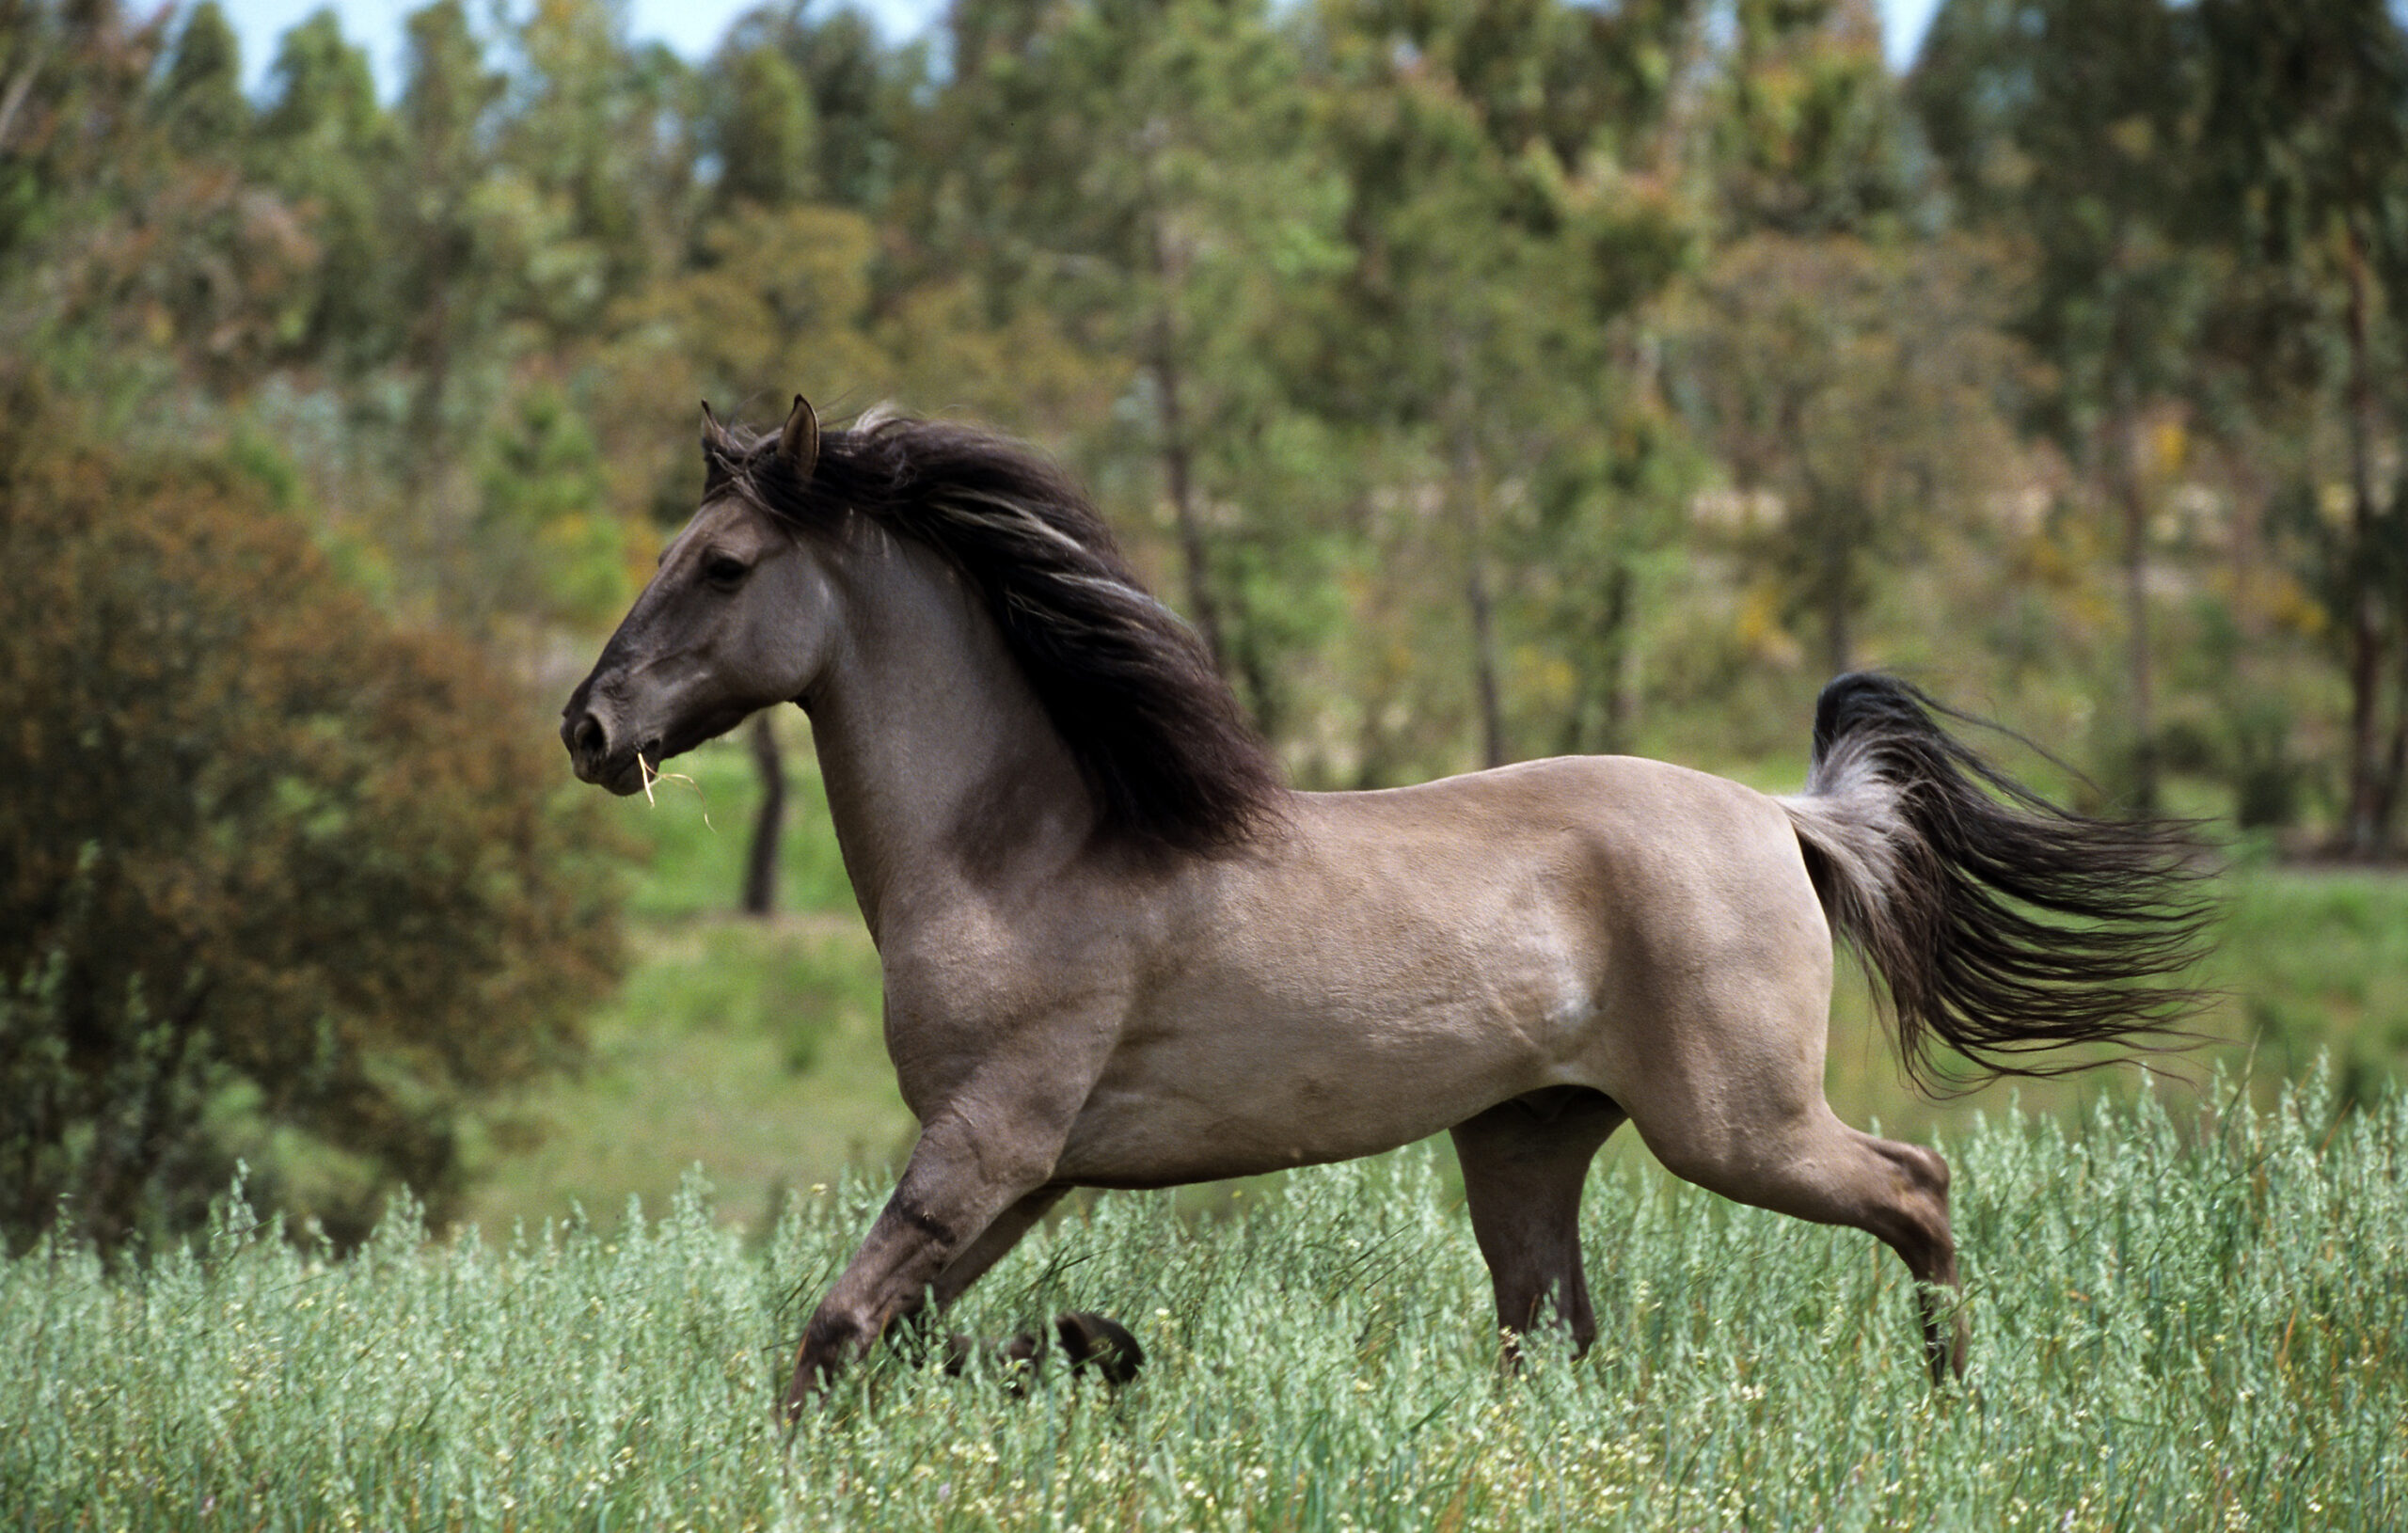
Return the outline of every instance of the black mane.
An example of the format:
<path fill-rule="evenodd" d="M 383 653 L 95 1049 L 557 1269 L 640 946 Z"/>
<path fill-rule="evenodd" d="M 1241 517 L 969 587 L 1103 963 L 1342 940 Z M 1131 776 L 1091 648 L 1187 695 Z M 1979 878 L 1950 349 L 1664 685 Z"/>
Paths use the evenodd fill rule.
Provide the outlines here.
<path fill-rule="evenodd" d="M 802 525 L 823 525 L 849 509 L 941 550 L 971 579 L 1085 778 L 1108 833 L 1195 851 L 1219 851 L 1240 844 L 1278 818 L 1285 787 L 1278 767 L 1195 632 L 1141 587 L 1101 517 L 1068 476 L 1026 449 L 974 428 L 888 416 L 824 435 L 811 478 L 802 482 L 777 454 L 777 435 L 728 432 L 705 442 L 712 483 L 735 488 L 772 515 Z"/>

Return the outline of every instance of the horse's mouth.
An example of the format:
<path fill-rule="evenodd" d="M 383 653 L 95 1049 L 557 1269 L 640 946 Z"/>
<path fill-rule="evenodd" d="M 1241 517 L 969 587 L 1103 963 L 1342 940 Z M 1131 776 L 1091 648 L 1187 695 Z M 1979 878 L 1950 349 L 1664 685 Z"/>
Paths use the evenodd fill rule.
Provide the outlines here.
<path fill-rule="evenodd" d="M 661 762 L 667 758 L 658 736 L 652 736 L 623 755 L 615 752 L 597 761 L 580 757 L 574 766 L 580 780 L 596 784 L 616 797 L 628 797 L 645 791 L 650 782 L 659 775 Z"/>
<path fill-rule="evenodd" d="M 622 762 L 606 767 L 592 780 L 616 797 L 629 797 L 643 791 L 649 779 L 657 775 L 657 750 L 632 752 Z"/>
<path fill-rule="evenodd" d="M 660 777 L 664 763 L 732 729 L 748 716 L 745 711 L 736 710 L 721 715 L 714 715 L 694 725 L 675 731 L 665 738 L 655 735 L 623 759 L 602 765 L 592 780 L 617 797 L 629 797 L 646 790 L 650 782 Z"/>

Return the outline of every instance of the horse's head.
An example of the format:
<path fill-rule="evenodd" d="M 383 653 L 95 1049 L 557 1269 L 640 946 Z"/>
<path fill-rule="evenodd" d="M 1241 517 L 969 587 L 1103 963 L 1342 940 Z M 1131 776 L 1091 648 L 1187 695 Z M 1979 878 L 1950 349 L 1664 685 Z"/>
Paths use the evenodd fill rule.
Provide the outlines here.
<path fill-rule="evenodd" d="M 832 601 L 832 591 L 806 539 L 769 513 L 727 464 L 746 456 L 705 406 L 704 447 L 708 472 L 701 508 L 663 553 L 655 574 L 563 709 L 562 732 L 578 777 L 623 796 L 641 791 L 660 763 L 733 728 L 758 708 L 798 698 L 811 687 L 827 656 L 829 624 L 808 621 Z M 781 473 L 807 482 L 818 459 L 819 431 L 813 410 L 800 396 L 776 445 L 774 464 L 761 451 L 749 471 Z"/>

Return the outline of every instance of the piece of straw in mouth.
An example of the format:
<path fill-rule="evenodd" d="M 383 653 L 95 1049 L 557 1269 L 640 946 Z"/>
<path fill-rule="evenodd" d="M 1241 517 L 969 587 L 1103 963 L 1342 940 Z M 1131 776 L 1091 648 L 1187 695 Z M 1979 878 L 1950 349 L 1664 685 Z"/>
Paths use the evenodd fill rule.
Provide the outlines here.
<path fill-rule="evenodd" d="M 637 758 L 642 776 L 642 788 L 649 806 L 657 808 L 658 803 L 652 789 L 655 781 L 668 781 L 684 782 L 695 791 L 699 799 L 704 798 L 703 791 L 695 779 L 684 773 L 667 773 L 657 770 L 639 751 Z M 715 833 L 715 827 L 710 820 L 705 801 L 703 815 L 706 829 Z"/>

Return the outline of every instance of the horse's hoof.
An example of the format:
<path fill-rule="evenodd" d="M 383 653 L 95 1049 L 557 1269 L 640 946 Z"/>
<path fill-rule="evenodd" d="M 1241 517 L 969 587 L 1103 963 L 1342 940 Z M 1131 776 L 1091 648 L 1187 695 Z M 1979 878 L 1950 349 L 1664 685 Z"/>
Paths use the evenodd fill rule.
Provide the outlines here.
<path fill-rule="evenodd" d="M 1107 1383 L 1117 1386 L 1133 1380 L 1146 1359 L 1142 1348 L 1129 1329 L 1106 1317 L 1086 1311 L 1062 1314 L 1055 1321 L 1055 1332 L 1075 1377 L 1092 1366 Z"/>

